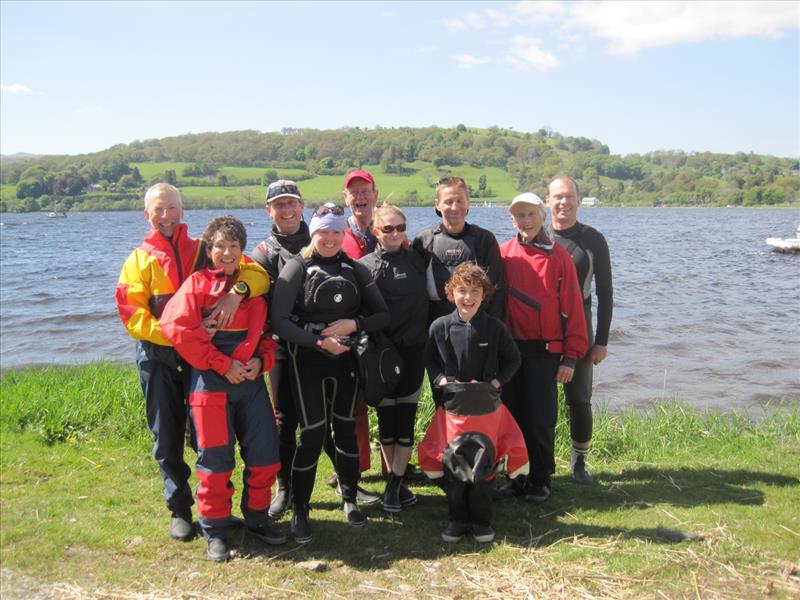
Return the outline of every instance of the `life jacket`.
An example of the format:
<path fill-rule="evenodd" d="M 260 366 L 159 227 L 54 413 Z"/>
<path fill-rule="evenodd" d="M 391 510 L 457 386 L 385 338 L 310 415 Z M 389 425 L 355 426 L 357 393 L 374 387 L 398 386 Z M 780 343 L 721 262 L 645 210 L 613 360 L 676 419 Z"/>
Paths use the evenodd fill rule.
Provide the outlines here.
<path fill-rule="evenodd" d="M 317 257 L 307 260 L 298 256 L 291 259 L 300 261 L 303 267 L 304 278 L 297 302 L 297 313 L 305 324 L 328 324 L 336 320 L 358 314 L 361 306 L 361 286 L 367 283 L 360 281 L 354 266 L 354 261 L 341 252 L 331 259 L 321 259 Z"/>
<path fill-rule="evenodd" d="M 501 461 L 507 456 L 506 470 L 511 478 L 528 473 L 529 468 L 527 452 L 522 432 L 510 413 L 500 400 L 500 392 L 489 383 L 451 383 L 442 387 L 443 403 L 437 410 L 423 439 L 418 446 L 419 465 L 431 479 L 436 479 L 443 476 L 445 471 L 458 480 L 468 484 L 492 479 Z"/>
<path fill-rule="evenodd" d="M 423 230 L 419 235 L 421 246 L 430 253 L 431 258 L 426 273 L 427 289 L 430 300 L 447 302 L 444 286 L 457 266 L 466 261 L 472 261 L 478 263 L 477 250 L 478 239 L 473 228 L 466 224 L 464 229 L 458 237 L 451 237 L 440 224 L 429 229 Z"/>

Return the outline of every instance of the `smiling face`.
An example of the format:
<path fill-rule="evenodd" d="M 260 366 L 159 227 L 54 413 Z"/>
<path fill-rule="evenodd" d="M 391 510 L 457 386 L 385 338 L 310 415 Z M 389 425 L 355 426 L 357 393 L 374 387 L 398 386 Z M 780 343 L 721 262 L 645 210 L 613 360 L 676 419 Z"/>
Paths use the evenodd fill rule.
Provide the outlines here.
<path fill-rule="evenodd" d="M 482 286 L 471 285 L 467 283 L 463 283 L 455 286 L 452 291 L 453 297 L 453 302 L 458 310 L 459 316 L 463 321 L 470 321 L 475 315 L 481 306 L 483 299 L 483 290 Z"/>
<path fill-rule="evenodd" d="M 453 233 L 459 233 L 464 229 L 465 221 L 469 208 L 469 199 L 467 194 L 461 186 L 450 186 L 438 189 L 435 205 L 436 209 L 441 213 L 443 225 L 448 232 Z"/>
<path fill-rule="evenodd" d="M 295 233 L 299 230 L 304 206 L 304 202 L 293 197 L 284 196 L 273 199 L 267 206 L 267 211 L 279 232 L 285 235 L 291 235 Z"/>
<path fill-rule="evenodd" d="M 343 192 L 344 199 L 346 204 L 361 227 L 365 228 L 372 223 L 373 213 L 378 195 L 378 191 L 372 183 L 360 178 L 354 178 Z"/>
<path fill-rule="evenodd" d="M 567 229 L 577 223 L 577 211 L 580 204 L 580 199 L 574 182 L 567 178 L 558 178 L 551 182 L 548 192 L 547 202 L 552 214 L 552 224 L 554 229 L 559 230 Z"/>
<path fill-rule="evenodd" d="M 383 216 L 376 221 L 373 232 L 382 248 L 388 252 L 396 252 L 401 248 L 406 239 L 406 231 L 401 232 L 397 230 L 398 225 L 405 230 L 406 221 L 401 214 L 394 213 Z M 388 232 L 383 230 L 384 228 L 392 230 Z"/>
<path fill-rule="evenodd" d="M 512 224 L 518 231 L 523 242 L 532 242 L 538 234 L 544 222 L 543 210 L 538 206 L 525 203 L 521 203 L 511 208 L 511 218 Z"/>
<path fill-rule="evenodd" d="M 144 213 L 146 219 L 154 230 L 158 230 L 164 237 L 171 239 L 177 227 L 181 222 L 183 214 L 183 209 L 181 199 L 177 192 L 170 189 L 158 189 L 150 192 L 146 200 L 146 205 Z"/>
<path fill-rule="evenodd" d="M 315 231 L 312 237 L 312 242 L 317 253 L 324 258 L 328 258 L 334 256 L 341 250 L 344 237 L 344 232 L 339 230 L 321 230 Z"/>
<path fill-rule="evenodd" d="M 211 244 L 207 249 L 207 254 L 215 269 L 223 269 L 226 275 L 232 275 L 238 267 L 242 256 L 242 249 L 239 241 L 227 239 L 221 230 L 214 234 Z"/>

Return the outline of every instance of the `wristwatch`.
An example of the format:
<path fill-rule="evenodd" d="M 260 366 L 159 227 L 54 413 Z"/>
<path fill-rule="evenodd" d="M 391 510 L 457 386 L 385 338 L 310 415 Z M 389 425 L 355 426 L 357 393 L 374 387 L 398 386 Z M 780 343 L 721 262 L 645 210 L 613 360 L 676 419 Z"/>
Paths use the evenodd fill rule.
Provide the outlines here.
<path fill-rule="evenodd" d="M 235 284 L 232 289 L 237 294 L 243 296 L 244 300 L 248 298 L 250 294 L 250 289 L 248 285 L 244 282 L 239 281 Z"/>

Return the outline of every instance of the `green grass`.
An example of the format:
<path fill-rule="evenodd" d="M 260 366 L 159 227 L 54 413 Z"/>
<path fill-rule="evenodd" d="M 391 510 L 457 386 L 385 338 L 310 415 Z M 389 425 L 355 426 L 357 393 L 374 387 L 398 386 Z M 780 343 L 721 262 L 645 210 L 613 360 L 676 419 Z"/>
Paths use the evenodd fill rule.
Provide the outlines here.
<path fill-rule="evenodd" d="M 132 168 L 137 167 L 144 181 L 148 181 L 154 178 L 163 176 L 166 170 L 174 170 L 179 179 L 184 168 L 192 167 L 193 163 L 189 162 L 139 162 L 128 164 Z"/>
<path fill-rule="evenodd" d="M 4 597 L 175 597 L 208 598 L 390 596 L 459 598 L 594 597 L 625 598 L 791 598 L 800 596 L 800 466 L 800 415 L 795 407 L 757 421 L 695 412 L 677 403 L 659 404 L 646 411 L 596 415 L 591 466 L 599 484 L 579 487 L 568 478 L 568 426 L 562 414 L 558 424 L 557 470 L 552 499 L 540 505 L 505 499 L 495 503 L 496 544 L 484 547 L 469 540 L 449 546 L 438 539 L 447 517 L 441 491 L 427 483 L 412 484 L 421 501 L 394 518 L 368 508 L 369 523 L 362 529 L 348 529 L 333 491 L 323 483 L 331 471 L 329 460 L 322 458 L 312 502 L 315 539 L 310 545 L 267 548 L 238 529 L 231 539 L 237 558 L 222 566 L 205 561 L 203 540 L 183 544 L 168 540 L 159 477 L 149 452 L 150 440 L 134 366 L 103 364 L 6 372 L 0 379 L 0 491 L 1 495 L 0 544 Z M 323 561 L 328 570 L 314 573 L 297 566 L 304 561 Z M 374 467 L 363 484 L 378 491 L 383 485 Z M 237 490 L 233 505 L 238 508 L 241 464 L 232 478 Z M 424 429 L 426 417 L 419 417 L 418 429 Z M 427 391 L 422 406 L 430 412 Z M 277 525 L 288 530 L 286 518 Z"/>
<path fill-rule="evenodd" d="M 12 184 L 0 184 L 0 200 L 16 199 L 16 185 Z"/>

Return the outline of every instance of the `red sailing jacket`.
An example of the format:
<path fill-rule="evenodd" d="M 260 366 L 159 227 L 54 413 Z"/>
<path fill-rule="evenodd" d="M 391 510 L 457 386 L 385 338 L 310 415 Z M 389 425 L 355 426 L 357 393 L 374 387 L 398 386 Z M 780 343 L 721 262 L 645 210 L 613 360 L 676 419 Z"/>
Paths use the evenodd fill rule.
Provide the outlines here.
<path fill-rule="evenodd" d="M 574 265 L 570 256 L 560 245 L 554 244 L 551 252 L 532 245 L 522 244 L 515 238 L 500 244 L 500 253 L 503 260 L 507 290 L 505 302 L 505 322 L 514 340 L 546 341 L 548 351 L 557 354 L 563 354 L 566 359 L 577 360 L 584 356 L 589 348 L 583 306 L 583 300 Z"/>
<path fill-rule="evenodd" d="M 236 281 L 236 276 L 229 281 L 222 270 L 204 269 L 193 274 L 185 281 L 167 304 L 161 317 L 161 327 L 165 335 L 184 359 L 195 368 L 202 370 L 213 370 L 223 376 L 229 370 L 234 359 L 244 363 L 254 356 L 261 356 L 263 364 L 262 370 L 267 371 L 273 367 L 275 343 L 268 337 L 263 335 L 267 312 L 267 304 L 261 295 L 244 300 L 236 312 L 232 323 L 225 330 L 218 330 L 212 339 L 202 326 L 203 318 Z"/>
<path fill-rule="evenodd" d="M 528 474 L 529 470 L 528 455 L 522 432 L 506 407 L 499 401 L 499 393 L 488 383 L 457 383 L 443 386 L 444 404 L 437 409 L 426 433 L 417 450 L 419 465 L 430 479 L 442 478 L 446 467 L 458 480 L 474 482 L 493 479 L 498 464 L 507 456 L 506 468 L 510 478 Z"/>

